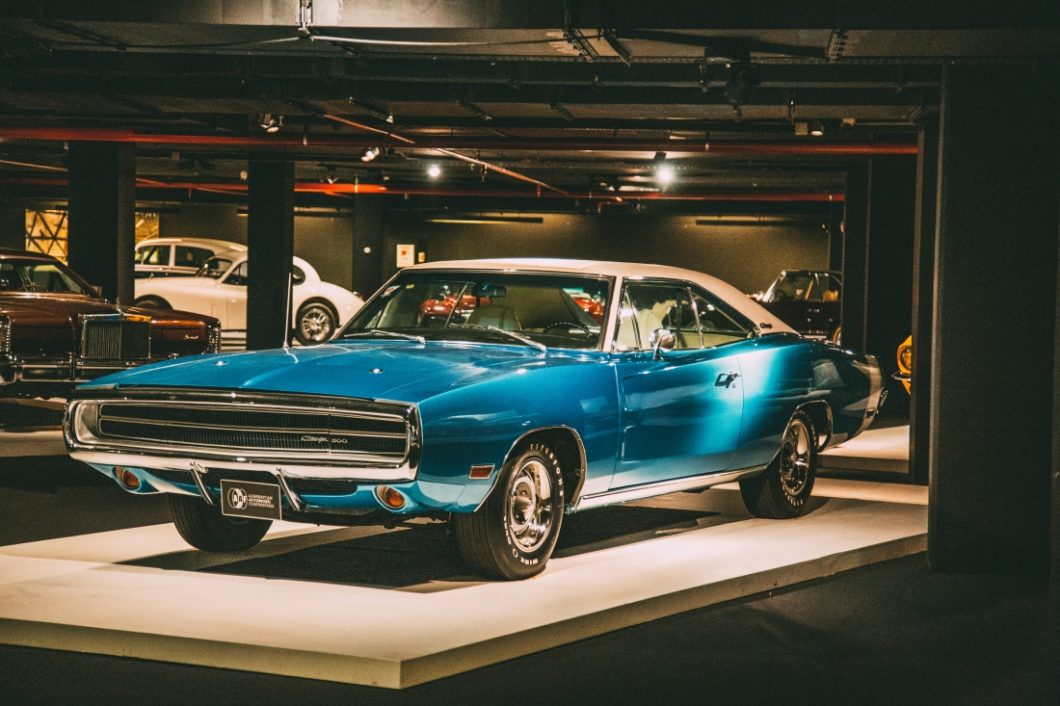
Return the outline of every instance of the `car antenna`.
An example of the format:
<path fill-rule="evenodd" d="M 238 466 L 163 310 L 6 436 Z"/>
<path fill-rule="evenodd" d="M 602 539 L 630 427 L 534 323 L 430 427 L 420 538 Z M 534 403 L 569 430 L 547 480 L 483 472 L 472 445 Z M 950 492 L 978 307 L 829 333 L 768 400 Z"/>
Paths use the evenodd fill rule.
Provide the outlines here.
<path fill-rule="evenodd" d="M 285 351 L 289 349 L 290 345 L 289 341 L 291 330 L 290 324 L 291 320 L 290 316 L 293 292 L 292 293 L 293 283 L 293 276 L 290 267 L 288 270 L 288 281 L 286 290 L 285 319 L 286 328 L 284 330 L 284 335 L 283 348 Z"/>

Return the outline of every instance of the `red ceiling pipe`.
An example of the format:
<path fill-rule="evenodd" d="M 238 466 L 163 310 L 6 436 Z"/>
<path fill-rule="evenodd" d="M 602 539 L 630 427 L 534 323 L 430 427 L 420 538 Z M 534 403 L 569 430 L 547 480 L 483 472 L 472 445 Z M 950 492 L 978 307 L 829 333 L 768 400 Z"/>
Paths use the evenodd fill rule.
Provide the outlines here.
<path fill-rule="evenodd" d="M 590 138 L 546 138 L 454 136 L 416 136 L 415 148 L 557 151 L 567 150 L 728 154 L 837 155 L 843 156 L 917 154 L 915 142 L 848 142 L 824 142 L 811 139 L 795 142 L 699 142 L 688 140 L 653 140 Z M 240 135 L 151 133 L 127 129 L 94 128 L 86 127 L 0 126 L 0 139 L 18 140 L 128 142 L 139 144 L 180 145 L 211 147 L 235 147 L 292 151 L 322 149 L 334 151 L 382 145 L 408 149 L 410 144 L 382 135 L 360 134 L 262 134 Z"/>
<path fill-rule="evenodd" d="M 558 198 L 622 202 L 638 200 L 740 202 L 843 202 L 844 193 L 824 192 L 727 192 L 705 193 L 659 192 L 590 192 L 563 194 L 536 190 L 432 188 L 404 188 L 375 184 L 296 182 L 294 189 L 296 193 L 322 193 L 332 195 L 361 194 L 427 196 L 507 198 Z M 137 188 L 148 190 L 197 190 L 241 195 L 247 191 L 247 184 L 240 182 L 220 182 L 190 181 L 168 182 L 137 178 Z M 13 185 L 64 188 L 68 183 L 65 178 L 35 177 L 24 178 L 0 178 L 0 185 Z"/>

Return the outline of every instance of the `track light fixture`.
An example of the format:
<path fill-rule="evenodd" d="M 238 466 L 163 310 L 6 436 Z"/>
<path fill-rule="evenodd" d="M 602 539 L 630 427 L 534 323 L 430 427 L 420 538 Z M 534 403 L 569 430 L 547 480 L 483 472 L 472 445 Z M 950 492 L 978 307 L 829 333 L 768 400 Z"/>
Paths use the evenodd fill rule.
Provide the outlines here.
<path fill-rule="evenodd" d="M 825 133 L 825 129 L 823 123 L 819 120 L 813 121 L 810 125 L 809 134 L 814 137 L 822 137 Z"/>
<path fill-rule="evenodd" d="M 283 124 L 283 116 L 273 116 L 271 113 L 261 114 L 259 122 L 261 128 L 266 132 L 272 134 L 278 132 L 281 128 Z"/>
<path fill-rule="evenodd" d="M 366 149 L 361 157 L 361 162 L 370 162 L 374 160 L 380 153 L 380 148 L 376 147 L 370 147 Z"/>

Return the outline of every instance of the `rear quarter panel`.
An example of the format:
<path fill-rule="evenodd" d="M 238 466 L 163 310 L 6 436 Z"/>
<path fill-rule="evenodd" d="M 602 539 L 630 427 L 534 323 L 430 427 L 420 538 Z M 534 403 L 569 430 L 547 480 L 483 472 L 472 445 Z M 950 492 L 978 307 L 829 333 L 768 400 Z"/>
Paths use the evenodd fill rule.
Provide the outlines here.
<path fill-rule="evenodd" d="M 747 468 L 769 463 L 780 447 L 780 439 L 788 421 L 798 408 L 811 403 L 826 404 L 834 426 L 830 443 L 837 443 L 857 433 L 862 427 L 870 401 L 871 384 L 868 362 L 864 356 L 817 341 L 782 334 L 755 339 L 741 358 L 745 399 L 739 446 L 732 468 Z"/>

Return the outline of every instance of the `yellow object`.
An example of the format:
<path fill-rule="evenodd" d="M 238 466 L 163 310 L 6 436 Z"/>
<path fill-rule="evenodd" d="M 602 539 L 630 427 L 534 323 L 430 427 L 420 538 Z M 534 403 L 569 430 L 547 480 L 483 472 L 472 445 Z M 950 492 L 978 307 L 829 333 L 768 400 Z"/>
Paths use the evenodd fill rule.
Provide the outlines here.
<path fill-rule="evenodd" d="M 897 348 L 897 361 L 899 372 L 895 376 L 903 385 L 907 393 L 910 393 L 911 389 L 912 355 L 912 338 L 911 335 Z"/>

